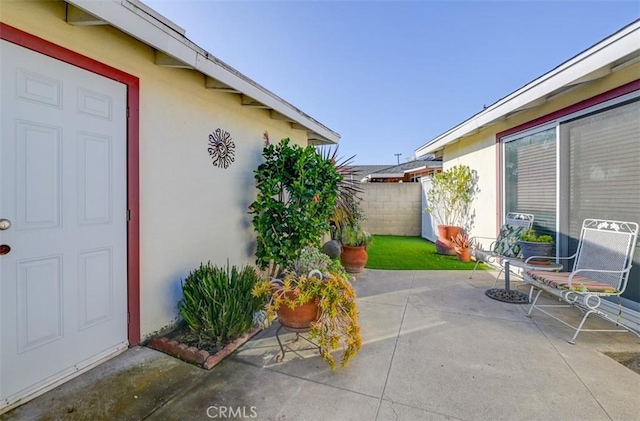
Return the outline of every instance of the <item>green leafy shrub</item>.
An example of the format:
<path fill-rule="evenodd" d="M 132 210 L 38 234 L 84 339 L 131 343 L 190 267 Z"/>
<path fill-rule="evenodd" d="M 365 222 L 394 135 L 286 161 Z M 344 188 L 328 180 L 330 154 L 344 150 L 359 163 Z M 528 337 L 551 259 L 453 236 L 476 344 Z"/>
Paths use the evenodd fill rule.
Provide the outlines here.
<path fill-rule="evenodd" d="M 272 266 L 277 268 L 269 271 L 271 275 L 276 275 L 278 270 L 289 266 L 297 257 L 300 250 L 307 246 L 318 246 L 322 235 L 329 232 L 329 219 L 333 213 L 336 202 L 338 185 L 343 177 L 339 174 L 331 160 L 323 157 L 311 146 L 303 148 L 297 145 L 289 145 L 289 139 L 284 139 L 276 145 L 270 144 L 263 149 L 264 161 L 255 172 L 256 185 L 258 192 L 256 199 L 249 207 L 253 225 L 257 235 L 256 263 L 262 270 Z"/>
<path fill-rule="evenodd" d="M 531 242 L 550 243 L 554 243 L 553 237 L 549 235 L 539 235 L 532 229 L 526 229 L 522 234 L 519 241 Z"/>
<path fill-rule="evenodd" d="M 253 315 L 263 307 L 264 300 L 252 295 L 252 290 L 259 280 L 253 267 L 247 266 L 237 270 L 236 266 L 216 267 L 209 262 L 205 265 L 201 264 L 199 268 L 191 272 L 182 283 L 183 299 L 179 302 L 178 307 L 181 315 L 193 333 L 200 337 L 204 337 L 214 341 L 219 344 L 224 344 L 252 328 Z"/>

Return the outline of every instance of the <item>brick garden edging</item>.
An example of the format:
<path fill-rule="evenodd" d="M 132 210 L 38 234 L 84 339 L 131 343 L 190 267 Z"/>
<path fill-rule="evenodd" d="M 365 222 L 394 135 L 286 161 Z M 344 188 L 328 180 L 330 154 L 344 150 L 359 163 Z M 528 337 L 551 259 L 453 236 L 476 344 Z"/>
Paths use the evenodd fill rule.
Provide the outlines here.
<path fill-rule="evenodd" d="M 166 336 L 150 340 L 147 346 L 156 350 L 199 366 L 207 370 L 209 370 L 258 333 L 262 328 L 253 328 L 225 346 L 225 347 L 213 355 L 206 351 L 180 343 L 174 340 L 170 340 Z"/>

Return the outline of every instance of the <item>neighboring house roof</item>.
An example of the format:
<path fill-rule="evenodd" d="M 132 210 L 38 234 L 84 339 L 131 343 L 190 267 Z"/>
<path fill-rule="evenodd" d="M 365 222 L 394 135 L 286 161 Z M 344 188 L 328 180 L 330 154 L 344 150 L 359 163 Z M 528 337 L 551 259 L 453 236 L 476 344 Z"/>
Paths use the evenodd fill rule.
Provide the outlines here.
<path fill-rule="evenodd" d="M 354 172 L 353 179 L 360 180 L 372 173 L 392 167 L 394 165 L 352 165 Z"/>
<path fill-rule="evenodd" d="M 463 137 L 471 135 L 515 113 L 541 105 L 581 85 L 601 78 L 629 65 L 640 61 L 640 20 L 636 20 L 612 35 L 563 63 L 552 70 L 505 97 L 496 102 L 480 112 L 416 149 L 416 156 L 420 157 L 440 150 Z"/>
<path fill-rule="evenodd" d="M 425 159 L 420 159 L 385 168 L 365 174 L 362 178 L 372 179 L 373 178 L 401 178 L 407 173 L 429 168 L 442 168 L 442 161 L 433 160 L 433 155 Z"/>
<path fill-rule="evenodd" d="M 242 105 L 249 107 L 262 108 L 269 111 L 272 119 L 288 121 L 294 129 L 307 130 L 307 140 L 313 144 L 334 144 L 339 142 L 341 136 L 273 93 L 187 39 L 183 29 L 140 1 L 136 0 L 66 0 L 68 4 L 67 22 L 73 25 L 111 25 L 152 47 L 156 50 L 155 62 L 160 66 L 186 68 L 196 70 L 206 76 L 205 88 L 225 92 L 239 94 Z"/>

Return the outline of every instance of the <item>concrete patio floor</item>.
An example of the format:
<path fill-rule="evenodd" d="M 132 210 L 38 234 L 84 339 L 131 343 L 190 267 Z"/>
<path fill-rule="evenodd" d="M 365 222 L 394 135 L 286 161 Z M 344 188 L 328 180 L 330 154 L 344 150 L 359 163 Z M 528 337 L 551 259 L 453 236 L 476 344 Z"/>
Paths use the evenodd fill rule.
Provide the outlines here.
<path fill-rule="evenodd" d="M 279 350 L 275 337 L 275 325 L 262 332 L 215 368 L 207 372 L 147 348 L 136 347 L 5 415 L 5 420 L 205 420 L 209 419 L 322 420 L 640 420 L 640 375 L 604 355 L 605 351 L 640 352 L 640 338 L 629 333 L 580 333 L 575 346 L 567 343 L 570 333 L 566 327 L 541 313 L 535 313 L 532 319 L 525 317 L 525 306 L 497 302 L 486 297 L 483 292 L 492 285 L 493 272 L 477 272 L 472 281 L 464 271 L 367 271 L 354 283 L 358 293 L 363 347 L 347 368 L 331 371 L 314 350 L 289 352 L 282 363 L 274 361 Z M 588 321 L 589 326 L 612 325 L 594 317 Z M 283 339 L 293 339 L 294 334 L 288 332 Z M 576 317 L 578 310 L 568 309 Z"/>

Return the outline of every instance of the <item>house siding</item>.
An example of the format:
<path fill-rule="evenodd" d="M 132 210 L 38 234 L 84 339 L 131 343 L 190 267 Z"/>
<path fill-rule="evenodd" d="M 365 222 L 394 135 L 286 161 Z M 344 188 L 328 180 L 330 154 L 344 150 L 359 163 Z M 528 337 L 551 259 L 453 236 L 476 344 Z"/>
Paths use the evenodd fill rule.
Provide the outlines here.
<path fill-rule="evenodd" d="M 237 264 L 254 263 L 254 235 L 246 209 L 256 196 L 253 171 L 261 161 L 264 131 L 268 131 L 273 142 L 289 136 L 295 144 L 307 145 L 306 131 L 292 129 L 289 123 L 271 119 L 268 110 L 243 107 L 237 95 L 207 90 L 204 86 L 204 76 L 193 70 L 155 66 L 153 49 L 110 26 L 77 27 L 65 23 L 65 2 L 35 1 L 31 2 L 3 2 L 0 9 L 2 22 L 137 77 L 140 82 L 140 128 L 139 132 L 140 164 L 140 291 L 141 333 L 144 337 L 174 321 L 177 315 L 177 302 L 181 297 L 180 280 L 202 262 L 211 261 L 216 264 Z M 230 133 L 235 143 L 235 161 L 227 170 L 213 166 L 207 151 L 208 135 L 218 127 Z"/>
<path fill-rule="evenodd" d="M 610 75 L 566 93 L 544 104 L 510 116 L 494 125 L 487 127 L 444 148 L 443 153 L 443 170 L 448 169 L 456 165 L 467 165 L 478 172 L 480 192 L 473 205 L 476 214 L 473 235 L 487 237 L 495 237 L 498 233 L 500 221 L 500 196 L 497 134 L 504 132 L 508 130 L 601 94 L 636 80 L 640 72 L 640 63 L 636 63 Z"/>
<path fill-rule="evenodd" d="M 447 169 L 455 165 L 467 165 L 478 171 L 481 191 L 478 198 L 473 204 L 475 212 L 475 227 L 471 233 L 476 236 L 496 237 L 501 219 L 500 155 L 499 136 L 532 127 L 532 121 L 536 125 L 551 123 L 555 121 L 552 114 L 568 114 L 570 110 L 584 109 L 582 102 L 591 106 L 637 89 L 640 72 L 640 63 L 635 63 L 619 71 L 586 85 L 582 85 L 550 102 L 509 117 L 502 121 L 448 146 L 443 151 L 443 168 Z M 623 298 L 630 300 L 625 305 L 635 309 L 639 308 L 640 286 L 633 272 Z M 635 316 L 628 316 L 634 325 L 640 323 Z M 483 245 L 487 246 L 489 241 L 484 241 Z"/>

